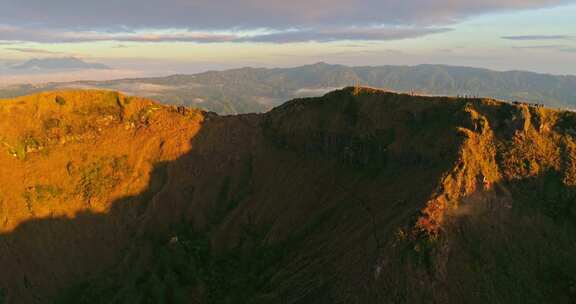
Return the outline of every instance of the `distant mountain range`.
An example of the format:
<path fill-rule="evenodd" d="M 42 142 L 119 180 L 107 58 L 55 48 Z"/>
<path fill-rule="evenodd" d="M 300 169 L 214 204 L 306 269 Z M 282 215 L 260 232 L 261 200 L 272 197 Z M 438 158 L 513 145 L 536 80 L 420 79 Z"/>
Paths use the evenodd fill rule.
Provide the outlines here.
<path fill-rule="evenodd" d="M 71 57 L 66 57 L 64 58 L 52 58 L 32 59 L 20 64 L 15 65 L 11 67 L 11 69 L 22 70 L 57 70 L 80 69 L 109 69 L 111 68 L 103 64 L 97 63 L 89 63 L 77 58 Z"/>
<path fill-rule="evenodd" d="M 467 95 L 483 97 L 492 97 L 505 100 L 524 100 L 530 102 L 542 103 L 549 107 L 564 108 L 576 108 L 576 76 L 559 76 L 518 71 L 500 72 L 476 68 L 439 65 L 355 67 L 318 63 L 292 68 L 245 68 L 223 71 L 212 71 L 191 75 L 175 75 L 166 77 L 116 80 L 108 81 L 88 81 L 65 83 L 51 83 L 43 85 L 14 85 L 0 89 L 0 97 L 14 97 L 42 91 L 71 88 L 87 88 L 116 90 L 132 95 L 138 95 L 156 99 L 164 103 L 190 105 L 222 114 L 233 114 L 253 112 L 264 112 L 292 98 L 318 96 L 334 89 L 356 84 L 381 88 L 402 92 L 412 92 L 431 95 Z"/>

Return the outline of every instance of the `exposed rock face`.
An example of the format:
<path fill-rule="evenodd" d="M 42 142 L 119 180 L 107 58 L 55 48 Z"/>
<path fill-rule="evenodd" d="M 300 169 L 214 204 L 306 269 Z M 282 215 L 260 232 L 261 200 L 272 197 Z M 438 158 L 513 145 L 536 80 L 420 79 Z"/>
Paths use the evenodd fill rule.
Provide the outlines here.
<path fill-rule="evenodd" d="M 440 303 L 531 302 L 571 302 L 576 296 L 576 142 L 573 136 L 576 114 L 519 105 L 510 105 L 496 101 L 401 95 L 376 90 L 347 88 L 319 98 L 294 100 L 265 114 L 223 116 L 182 108 L 160 106 L 150 101 L 104 92 L 54 92 L 0 103 L 0 138 L 7 153 L 0 153 L 0 298 L 7 303 L 256 303 Z"/>

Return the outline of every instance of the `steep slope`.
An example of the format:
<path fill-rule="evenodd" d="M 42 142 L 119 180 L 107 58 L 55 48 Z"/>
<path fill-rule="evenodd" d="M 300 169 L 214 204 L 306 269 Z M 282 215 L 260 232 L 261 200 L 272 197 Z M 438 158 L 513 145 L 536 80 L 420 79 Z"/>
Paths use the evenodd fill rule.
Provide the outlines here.
<path fill-rule="evenodd" d="M 576 188 L 576 114 L 491 100 L 412 96 L 364 88 L 346 88 L 318 98 L 296 99 L 262 115 L 221 116 L 189 109 L 160 106 L 147 100 L 100 92 L 56 92 L 2 102 L 0 132 L 8 152 L 0 157 L 0 218 L 5 223 L 0 238 L 0 283 L 7 303 L 224 303 L 461 303 L 463 298 L 470 303 L 570 303 L 576 297 Z"/>
<path fill-rule="evenodd" d="M 203 117 L 198 111 L 187 111 L 185 115 L 179 114 L 176 108 L 162 108 L 153 102 L 136 98 L 126 98 L 115 93 L 81 91 L 48 93 L 21 99 L 3 101 L 0 110 L 0 141 L 2 152 L 0 156 L 0 216 L 2 277 L 1 281 L 17 303 L 38 301 L 43 302 L 45 294 L 33 291 L 40 286 L 50 286 L 51 292 L 69 285 L 73 279 L 91 270 L 97 270 L 119 254 L 118 249 L 126 243 L 138 210 L 117 202 L 129 195 L 139 194 L 144 197 L 156 187 L 150 174 L 155 163 L 175 159 L 187 150 L 189 137 L 198 130 L 200 121 L 193 116 Z M 108 214 L 112 208 L 126 215 L 106 217 L 104 221 L 98 214 Z M 31 219 L 40 220 L 37 224 L 29 224 Z"/>

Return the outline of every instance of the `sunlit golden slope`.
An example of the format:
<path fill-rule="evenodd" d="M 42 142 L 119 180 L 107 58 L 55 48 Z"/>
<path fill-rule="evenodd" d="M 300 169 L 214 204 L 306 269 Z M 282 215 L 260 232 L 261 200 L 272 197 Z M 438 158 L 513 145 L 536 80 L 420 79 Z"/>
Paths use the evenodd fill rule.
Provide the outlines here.
<path fill-rule="evenodd" d="M 159 106 L 151 101 L 137 98 L 128 98 L 112 92 L 82 91 L 48 93 L 0 102 L 0 143 L 2 151 L 0 155 L 0 179 L 2 183 L 2 199 L 11 204 L 4 204 L 1 216 L 0 231 L 9 232 L 26 219 L 59 216 L 73 217 L 76 213 L 86 210 L 97 212 L 107 212 L 111 202 L 124 196 L 140 193 L 149 184 L 149 173 L 156 162 L 172 160 L 190 150 L 188 139 L 198 130 L 204 116 L 198 111 L 187 110 L 184 116 L 174 108 Z"/>

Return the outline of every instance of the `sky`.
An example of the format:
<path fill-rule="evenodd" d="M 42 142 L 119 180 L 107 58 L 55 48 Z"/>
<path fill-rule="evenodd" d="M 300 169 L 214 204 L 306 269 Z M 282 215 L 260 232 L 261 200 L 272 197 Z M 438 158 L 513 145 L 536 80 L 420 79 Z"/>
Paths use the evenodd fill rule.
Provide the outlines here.
<path fill-rule="evenodd" d="M 97 0 L 0 0 L 0 82 L 78 80 L 190 73 L 247 66 L 266 67 L 285 67 L 314 63 L 319 61 L 350 65 L 385 65 L 447 64 L 488 68 L 498 70 L 522 70 L 558 74 L 576 74 L 576 0 L 290 0 Z M 74 57 L 111 66 L 111 70 L 63 72 L 53 71 L 16 72 L 10 69 L 12 65 L 34 58 L 49 58 Z"/>

